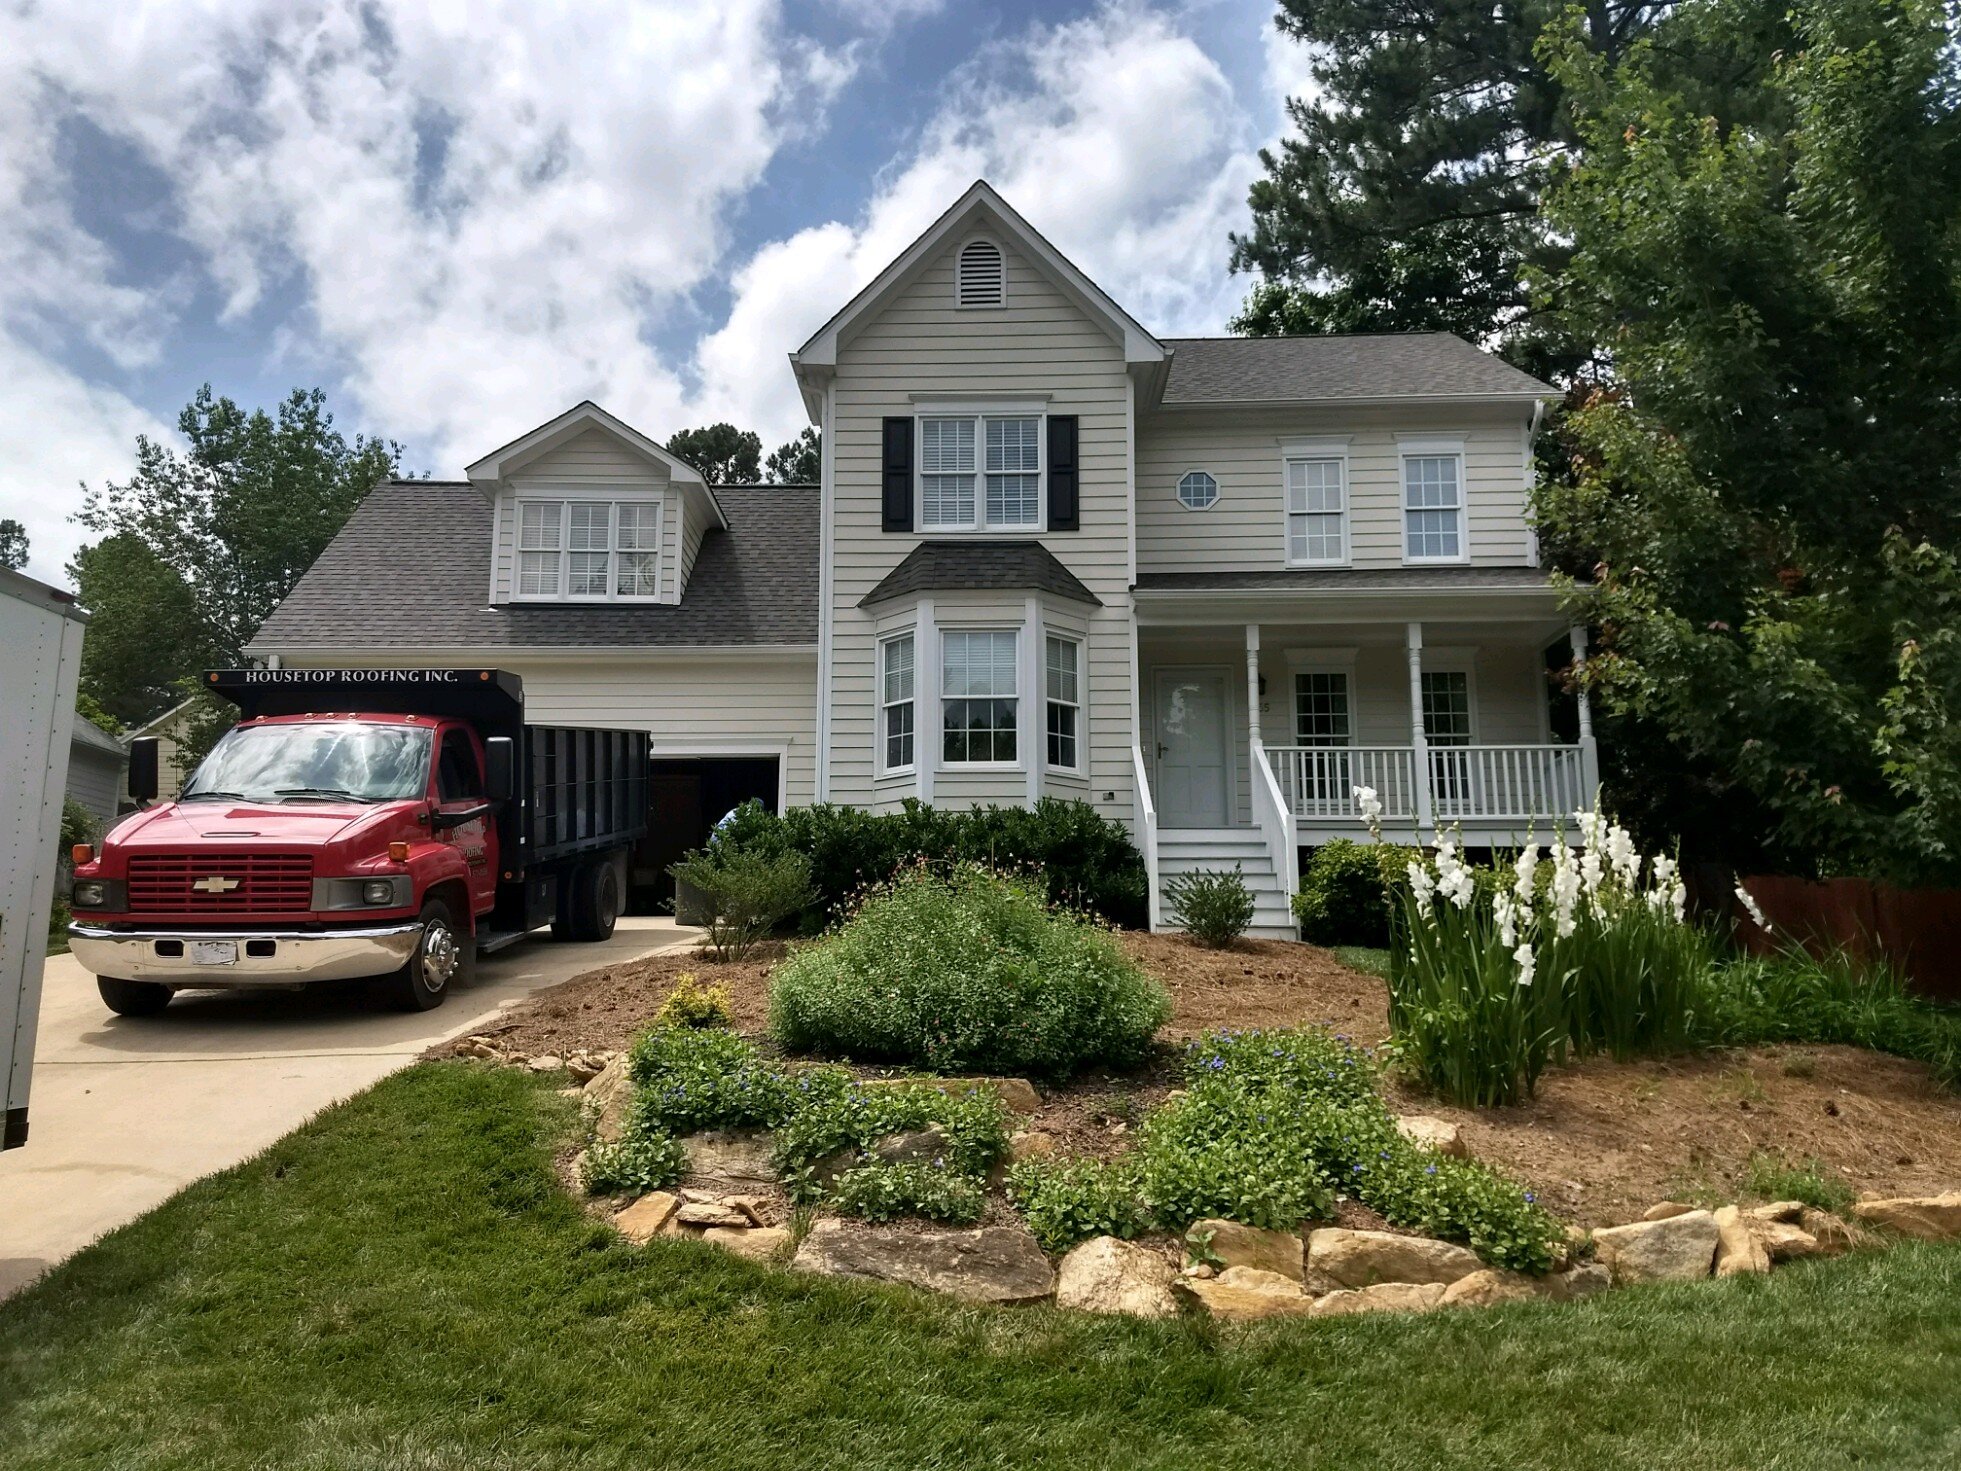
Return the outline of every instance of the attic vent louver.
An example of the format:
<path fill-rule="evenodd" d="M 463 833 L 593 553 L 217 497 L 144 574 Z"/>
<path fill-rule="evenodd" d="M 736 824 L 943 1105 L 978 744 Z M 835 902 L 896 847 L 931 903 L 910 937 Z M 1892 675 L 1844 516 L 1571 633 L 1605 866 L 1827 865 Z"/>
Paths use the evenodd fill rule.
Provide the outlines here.
<path fill-rule="evenodd" d="M 957 276 L 957 304 L 961 307 L 999 307 L 1005 305 L 1005 271 L 1002 253 L 996 245 L 987 240 L 974 240 L 964 246 L 959 254 Z"/>

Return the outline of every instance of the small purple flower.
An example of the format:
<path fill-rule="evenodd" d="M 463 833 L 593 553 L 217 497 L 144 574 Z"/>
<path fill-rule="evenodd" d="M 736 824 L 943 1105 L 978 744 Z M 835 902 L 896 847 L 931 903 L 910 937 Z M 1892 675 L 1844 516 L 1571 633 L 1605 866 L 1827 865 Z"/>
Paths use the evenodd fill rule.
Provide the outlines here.
<path fill-rule="evenodd" d="M 1524 1200 L 1529 1204 L 1536 1202 L 1536 1197 L 1532 1191 L 1526 1191 L 1524 1194 Z"/>

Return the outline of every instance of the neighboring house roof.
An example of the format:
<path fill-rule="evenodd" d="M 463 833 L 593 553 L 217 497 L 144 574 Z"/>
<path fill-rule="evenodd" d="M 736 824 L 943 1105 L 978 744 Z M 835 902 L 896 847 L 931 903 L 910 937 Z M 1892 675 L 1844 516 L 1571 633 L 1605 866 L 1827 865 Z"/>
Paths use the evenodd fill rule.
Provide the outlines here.
<path fill-rule="evenodd" d="M 1550 574 L 1537 569 L 1512 566 L 1457 566 L 1368 569 L 1333 568 L 1138 574 L 1135 587 L 1140 592 L 1369 591 L 1527 591 L 1552 589 Z"/>
<path fill-rule="evenodd" d="M 859 602 L 862 607 L 912 593 L 939 591 L 1033 590 L 1097 606 L 1101 602 L 1042 545 L 1035 541 L 995 541 L 973 542 L 927 541 L 919 544 Z"/>
<path fill-rule="evenodd" d="M 196 702 L 195 697 L 181 701 L 134 729 L 130 734 L 134 737 L 140 737 L 157 735 L 168 725 L 189 709 Z"/>
<path fill-rule="evenodd" d="M 818 496 L 815 486 L 716 487 L 730 529 L 704 537 L 679 604 L 529 603 L 487 605 L 485 571 L 492 557 L 492 507 L 469 482 L 398 481 L 384 483 L 365 498 L 348 523 L 256 634 L 247 652 L 257 654 L 307 650 L 550 649 L 646 647 L 813 645 L 817 640 Z"/>
<path fill-rule="evenodd" d="M 78 713 L 74 717 L 71 734 L 71 745 L 87 747 L 119 761 L 127 759 L 127 749 L 121 741 L 106 732 L 86 717 Z"/>
<path fill-rule="evenodd" d="M 1166 406 L 1333 401 L 1498 398 L 1527 399 L 1556 396 L 1556 390 L 1452 333 L 1430 332 L 1253 338 L 1249 337 L 1165 339 L 1172 355 L 1160 402 Z"/>

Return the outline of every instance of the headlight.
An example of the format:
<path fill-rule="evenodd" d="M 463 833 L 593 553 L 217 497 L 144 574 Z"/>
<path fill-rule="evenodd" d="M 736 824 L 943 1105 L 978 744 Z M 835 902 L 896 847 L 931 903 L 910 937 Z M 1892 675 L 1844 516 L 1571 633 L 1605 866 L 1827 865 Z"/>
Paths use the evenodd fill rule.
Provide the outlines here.
<path fill-rule="evenodd" d="M 411 879 L 406 875 L 380 878 L 346 877 L 315 880 L 312 908 L 317 911 L 344 911 L 364 909 L 406 907 L 412 899 Z"/>
<path fill-rule="evenodd" d="M 106 906 L 109 898 L 109 886 L 105 881 L 97 880 L 75 882 L 72 892 L 72 906 L 78 908 L 100 908 Z"/>
<path fill-rule="evenodd" d="M 395 885 L 392 879 L 384 879 L 367 882 L 362 888 L 362 898 L 364 903 L 374 906 L 385 906 L 394 902 L 395 892 Z"/>

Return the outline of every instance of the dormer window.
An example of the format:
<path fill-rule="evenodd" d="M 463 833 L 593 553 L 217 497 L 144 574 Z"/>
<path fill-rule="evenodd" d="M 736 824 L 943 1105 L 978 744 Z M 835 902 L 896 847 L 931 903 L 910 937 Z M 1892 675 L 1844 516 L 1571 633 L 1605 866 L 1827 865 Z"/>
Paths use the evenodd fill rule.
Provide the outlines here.
<path fill-rule="evenodd" d="M 990 240 L 978 239 L 967 243 L 959 252 L 956 275 L 956 304 L 962 308 L 997 308 L 1005 306 L 1005 264 L 1001 249 Z"/>
<path fill-rule="evenodd" d="M 517 502 L 518 531 L 516 596 L 524 600 L 613 601 L 655 600 L 658 596 L 661 502 L 657 499 L 624 501 L 525 497 Z"/>

